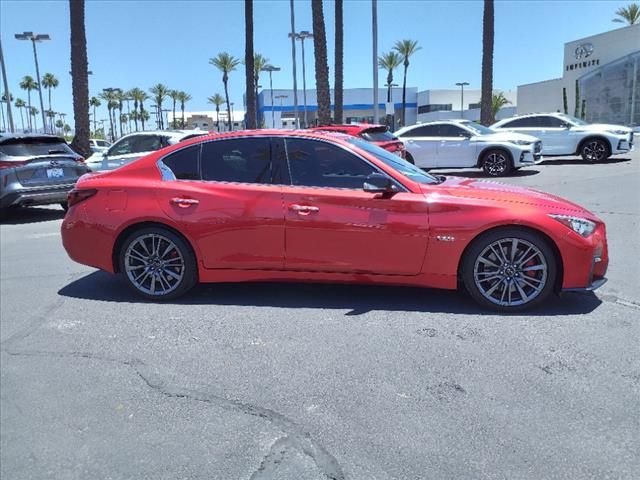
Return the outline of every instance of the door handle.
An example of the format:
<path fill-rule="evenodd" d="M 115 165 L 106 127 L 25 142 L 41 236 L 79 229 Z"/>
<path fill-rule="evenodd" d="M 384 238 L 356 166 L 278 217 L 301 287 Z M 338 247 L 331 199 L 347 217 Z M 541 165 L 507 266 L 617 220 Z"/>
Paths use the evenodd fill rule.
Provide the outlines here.
<path fill-rule="evenodd" d="M 199 204 L 199 200 L 196 199 L 186 198 L 175 197 L 170 200 L 170 203 L 177 206 L 181 208 L 189 208 L 190 206 Z"/>
<path fill-rule="evenodd" d="M 319 212 L 319 208 L 314 206 L 309 206 L 303 205 L 293 204 L 289 206 L 289 209 L 299 214 L 300 215 L 309 215 L 310 213 L 314 213 Z"/>

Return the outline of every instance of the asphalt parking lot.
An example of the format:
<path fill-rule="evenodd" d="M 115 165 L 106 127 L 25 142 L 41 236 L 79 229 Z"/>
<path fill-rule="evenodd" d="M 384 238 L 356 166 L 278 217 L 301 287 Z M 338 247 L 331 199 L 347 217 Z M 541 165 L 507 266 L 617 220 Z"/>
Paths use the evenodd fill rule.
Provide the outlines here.
<path fill-rule="evenodd" d="M 276 284 L 202 285 L 182 300 L 171 304 L 150 304 L 133 297 L 120 279 L 71 262 L 62 248 L 59 231 L 63 212 L 56 207 L 24 209 L 13 213 L 0 228 L 1 246 L 0 301 L 0 476 L 4 479 L 327 479 L 638 479 L 640 460 L 640 151 L 593 166 L 574 159 L 551 160 L 503 180 L 555 193 L 588 207 L 607 222 L 610 253 L 609 282 L 595 294 L 569 294 L 525 315 L 502 316 L 481 310 L 463 294 L 448 291 L 360 286 Z M 465 176 L 481 176 L 477 171 L 458 171 Z"/>

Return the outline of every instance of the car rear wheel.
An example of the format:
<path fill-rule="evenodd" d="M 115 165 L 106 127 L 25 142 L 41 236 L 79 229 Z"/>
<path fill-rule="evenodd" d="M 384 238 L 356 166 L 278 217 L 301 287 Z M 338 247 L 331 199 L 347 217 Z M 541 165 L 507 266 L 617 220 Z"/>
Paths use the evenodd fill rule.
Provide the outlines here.
<path fill-rule="evenodd" d="M 464 285 L 472 297 L 481 305 L 498 311 L 509 312 L 522 310 L 542 303 L 553 291 L 558 270 L 553 252 L 544 239 L 536 233 L 521 229 L 514 228 L 494 231 L 480 237 L 471 246 L 463 259 L 462 274 Z"/>
<path fill-rule="evenodd" d="M 142 297 L 153 300 L 168 300 L 176 298 L 184 294 L 197 283 L 197 264 L 195 256 L 191 248 L 184 239 L 168 229 L 160 227 L 150 227 L 135 231 L 125 240 L 120 251 L 119 260 L 120 270 L 123 274 L 129 287 Z"/>
<path fill-rule="evenodd" d="M 512 169 L 512 163 L 510 157 L 504 150 L 496 149 L 492 149 L 484 153 L 481 162 L 482 168 L 487 175 L 493 177 L 498 177 L 507 175 Z"/>
<path fill-rule="evenodd" d="M 590 139 L 584 142 L 581 148 L 580 153 L 584 161 L 592 162 L 596 162 L 606 160 L 610 155 L 608 146 L 604 140 L 595 138 L 597 139 Z"/>

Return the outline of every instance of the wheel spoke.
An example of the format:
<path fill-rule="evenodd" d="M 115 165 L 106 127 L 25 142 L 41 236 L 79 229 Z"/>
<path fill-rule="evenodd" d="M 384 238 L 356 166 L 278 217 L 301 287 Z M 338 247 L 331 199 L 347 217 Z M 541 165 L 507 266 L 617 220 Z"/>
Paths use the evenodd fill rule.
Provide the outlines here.
<path fill-rule="evenodd" d="M 521 297 L 521 300 L 525 302 L 528 301 L 529 297 L 524 291 L 522 287 L 520 285 L 518 280 L 517 279 L 514 283 Z"/>
<path fill-rule="evenodd" d="M 540 264 L 537 265 L 525 267 L 520 269 L 520 271 L 524 272 L 535 271 L 545 270 L 546 268 L 544 265 Z"/>

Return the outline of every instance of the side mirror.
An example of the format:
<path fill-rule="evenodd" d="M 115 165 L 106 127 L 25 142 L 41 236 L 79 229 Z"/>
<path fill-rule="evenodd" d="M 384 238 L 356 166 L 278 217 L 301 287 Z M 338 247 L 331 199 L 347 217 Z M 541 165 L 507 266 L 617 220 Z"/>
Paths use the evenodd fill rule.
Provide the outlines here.
<path fill-rule="evenodd" d="M 366 177 L 363 186 L 363 190 L 370 193 L 375 193 L 392 194 L 396 193 L 396 190 L 391 179 L 387 176 L 379 173 L 372 173 Z"/>

